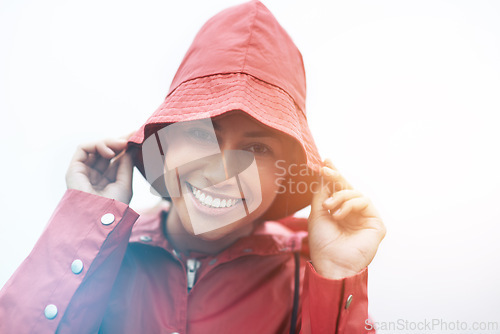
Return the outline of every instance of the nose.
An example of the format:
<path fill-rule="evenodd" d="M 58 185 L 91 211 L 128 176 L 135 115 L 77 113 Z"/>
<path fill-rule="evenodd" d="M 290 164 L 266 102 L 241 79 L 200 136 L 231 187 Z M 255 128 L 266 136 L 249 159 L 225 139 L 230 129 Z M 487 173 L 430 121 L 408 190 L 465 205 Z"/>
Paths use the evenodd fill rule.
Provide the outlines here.
<path fill-rule="evenodd" d="M 241 150 L 224 150 L 220 153 L 210 157 L 203 171 L 203 175 L 216 187 L 222 187 L 228 183 L 234 182 L 234 178 L 234 177 L 239 175 L 247 169 L 252 163 L 254 159 L 252 154 L 249 152 Z M 232 179 L 233 181 L 229 182 L 224 182 L 224 181 Z"/>
<path fill-rule="evenodd" d="M 202 175 L 209 181 L 210 185 L 216 186 L 218 184 L 223 182 L 229 178 L 226 167 L 226 163 L 224 159 L 224 154 L 222 150 L 222 153 L 213 155 L 205 159 L 206 163 L 203 169 Z"/>

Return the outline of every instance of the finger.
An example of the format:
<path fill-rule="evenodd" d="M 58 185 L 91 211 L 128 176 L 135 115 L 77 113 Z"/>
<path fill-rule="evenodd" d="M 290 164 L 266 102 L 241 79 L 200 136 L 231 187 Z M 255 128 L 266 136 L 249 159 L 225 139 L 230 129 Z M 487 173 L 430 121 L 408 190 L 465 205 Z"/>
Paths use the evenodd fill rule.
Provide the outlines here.
<path fill-rule="evenodd" d="M 101 142 L 96 144 L 96 150 L 98 154 L 92 167 L 97 170 L 101 173 L 104 173 L 108 167 L 111 159 L 115 156 L 115 152 L 110 148 L 103 142 Z"/>
<path fill-rule="evenodd" d="M 339 220 L 343 219 L 352 213 L 361 213 L 370 205 L 370 201 L 365 197 L 358 197 L 347 201 L 343 203 L 341 207 L 334 212 L 333 215 L 334 219 Z"/>
<path fill-rule="evenodd" d="M 342 205 L 344 202 L 354 198 L 363 196 L 364 195 L 360 192 L 356 190 L 352 189 L 345 189 L 347 190 L 343 190 L 335 192 L 332 196 L 326 199 L 322 204 L 324 208 L 330 210 L 334 210 L 338 207 Z"/>
<path fill-rule="evenodd" d="M 121 157 L 119 161 L 119 165 L 116 174 L 116 182 L 124 185 L 131 188 L 133 173 L 133 161 L 131 156 L 129 153 L 125 153 L 123 157 Z"/>
<path fill-rule="evenodd" d="M 124 149 L 127 143 L 127 140 L 123 138 L 116 139 L 112 138 L 110 139 L 106 139 L 101 141 L 93 142 L 85 144 L 79 146 L 79 149 L 83 150 L 88 154 L 93 154 L 98 153 L 102 156 L 107 158 L 111 158 L 113 156 L 118 152 Z"/>
<path fill-rule="evenodd" d="M 313 193 L 313 197 L 311 203 L 311 210 L 309 220 L 311 223 L 319 217 L 324 216 L 330 216 L 330 213 L 327 208 L 324 208 L 323 204 L 325 200 L 331 196 L 332 192 L 330 188 L 330 184 L 324 181 L 324 177 L 320 176 L 319 188 L 318 186 Z"/>
<path fill-rule="evenodd" d="M 120 151 L 126 146 L 126 140 L 122 139 L 110 139 L 112 140 L 107 140 L 97 143 L 95 147 L 100 157 L 97 158 L 92 167 L 96 169 L 102 173 L 104 173 L 109 166 L 111 159 L 115 158 Z"/>
<path fill-rule="evenodd" d="M 104 173 L 107 178 L 110 179 L 116 180 L 116 175 L 121 157 L 126 153 L 126 150 L 123 150 L 112 158 L 109 162 L 109 166 Z"/>
<path fill-rule="evenodd" d="M 79 145 L 76 150 L 72 157 L 70 164 L 71 165 L 78 162 L 84 163 L 89 159 L 89 155 L 85 149 L 84 150 L 83 145 Z"/>
<path fill-rule="evenodd" d="M 87 153 L 87 158 L 84 162 L 86 165 L 91 166 L 95 163 L 98 156 L 96 154 L 92 153 Z"/>
<path fill-rule="evenodd" d="M 337 170 L 337 169 L 329 158 L 326 158 L 323 162 L 325 166 L 326 166 L 332 169 Z"/>
<path fill-rule="evenodd" d="M 103 173 L 109 165 L 109 160 L 113 158 L 117 153 L 127 146 L 127 139 L 121 139 L 109 139 L 98 142 L 93 142 L 80 145 L 76 149 L 66 173 L 66 182 L 69 189 L 88 189 L 85 187 L 90 187 L 89 190 L 98 185 L 111 183 L 110 181 L 103 177 Z"/>
<path fill-rule="evenodd" d="M 342 176 L 338 170 L 331 168 L 327 166 L 325 166 L 321 168 L 321 175 L 324 176 L 325 180 L 332 183 L 333 185 L 333 189 L 337 191 L 343 190 L 346 189 L 353 189 L 352 185 Z"/>
<path fill-rule="evenodd" d="M 116 152 L 108 145 L 110 144 L 105 141 L 100 141 L 102 142 L 98 142 L 95 146 L 95 148 L 98 154 L 102 157 L 108 159 L 110 159 L 116 155 Z"/>
<path fill-rule="evenodd" d="M 113 150 L 115 154 L 119 153 L 120 152 L 126 148 L 127 144 L 127 139 L 125 138 L 111 138 L 113 139 L 108 139 L 104 140 L 104 142 L 106 145 L 107 146 Z"/>
<path fill-rule="evenodd" d="M 98 152 L 97 147 L 97 142 L 93 142 L 91 143 L 83 144 L 78 146 L 71 160 L 71 164 L 73 164 L 77 162 L 85 163 L 87 165 L 92 166 L 95 162 L 98 156 L 97 155 Z M 112 153 L 108 151 L 107 153 L 108 155 Z"/>
<path fill-rule="evenodd" d="M 117 179 L 117 173 L 120 163 L 122 156 L 121 158 L 121 153 L 115 157 L 111 160 L 108 167 L 103 174 L 103 176 L 111 182 L 115 182 Z"/>
<path fill-rule="evenodd" d="M 104 174 L 105 177 L 113 182 L 117 181 L 122 182 L 131 183 L 127 181 L 132 178 L 133 162 L 131 157 L 129 153 L 124 150 L 117 155 L 111 162 L 110 165 Z"/>

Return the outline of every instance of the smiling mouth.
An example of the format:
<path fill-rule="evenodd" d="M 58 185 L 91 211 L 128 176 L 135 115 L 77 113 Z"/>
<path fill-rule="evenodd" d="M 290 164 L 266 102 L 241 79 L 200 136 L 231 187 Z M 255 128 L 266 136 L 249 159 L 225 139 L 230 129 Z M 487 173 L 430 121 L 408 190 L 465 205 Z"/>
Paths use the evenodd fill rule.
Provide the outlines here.
<path fill-rule="evenodd" d="M 234 206 L 239 203 L 241 199 L 231 197 L 217 196 L 211 193 L 205 192 L 195 187 L 187 182 L 185 182 L 188 188 L 192 193 L 196 201 L 202 205 L 211 208 L 229 208 Z"/>

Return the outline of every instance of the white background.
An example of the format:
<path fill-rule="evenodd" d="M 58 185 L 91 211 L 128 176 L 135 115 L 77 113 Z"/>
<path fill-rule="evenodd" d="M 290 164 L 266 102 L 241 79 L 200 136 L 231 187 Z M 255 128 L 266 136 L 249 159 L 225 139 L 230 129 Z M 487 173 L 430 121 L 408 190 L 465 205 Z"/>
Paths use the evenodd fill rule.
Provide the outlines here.
<path fill-rule="evenodd" d="M 369 280 L 370 313 L 377 323 L 404 319 L 417 322 L 434 319 L 446 321 L 500 321 L 500 193 L 499 117 L 500 107 L 500 1 L 316 1 L 266 0 L 265 4 L 285 27 L 303 53 L 308 81 L 308 111 L 310 126 L 323 157 L 329 157 L 350 182 L 373 200 L 387 225 L 388 233 L 370 267 Z M 75 147 L 80 143 L 127 134 L 139 127 L 163 101 L 177 67 L 197 31 L 207 19 L 222 9 L 241 1 L 55 1 L 16 1 L 0 1 L 0 102 L 2 141 L 0 172 L 0 287 L 5 283 L 32 248 L 65 190 L 64 174 Z M 140 174 L 136 173 L 132 208 L 139 210 L 155 202 Z"/>

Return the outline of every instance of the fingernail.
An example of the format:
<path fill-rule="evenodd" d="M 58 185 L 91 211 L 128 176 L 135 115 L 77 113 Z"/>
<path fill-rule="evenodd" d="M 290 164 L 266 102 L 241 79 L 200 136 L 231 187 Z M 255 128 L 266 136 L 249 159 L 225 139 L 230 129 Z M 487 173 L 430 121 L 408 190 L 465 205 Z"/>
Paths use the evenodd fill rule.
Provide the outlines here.
<path fill-rule="evenodd" d="M 325 168 L 324 171 L 325 169 L 325 174 L 327 174 L 329 176 L 333 176 L 335 175 L 335 171 L 333 171 L 333 170 L 329 168 Z"/>
<path fill-rule="evenodd" d="M 326 205 L 330 205 L 334 202 L 333 198 L 329 198 L 325 200 L 324 203 Z"/>
<path fill-rule="evenodd" d="M 334 215 L 339 215 L 341 211 L 341 208 L 337 209 L 334 213 Z"/>

